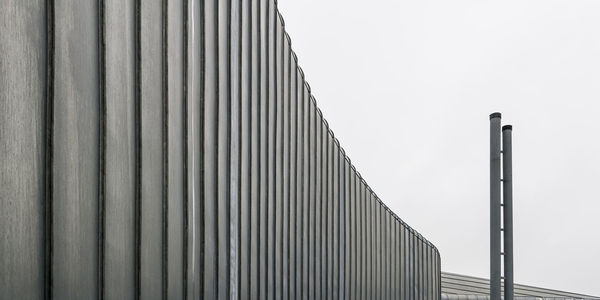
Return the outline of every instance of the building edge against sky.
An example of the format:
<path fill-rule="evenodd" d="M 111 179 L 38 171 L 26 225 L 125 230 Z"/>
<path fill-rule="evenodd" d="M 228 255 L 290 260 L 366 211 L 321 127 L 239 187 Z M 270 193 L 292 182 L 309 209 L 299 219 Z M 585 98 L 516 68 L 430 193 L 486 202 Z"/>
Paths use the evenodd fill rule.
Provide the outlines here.
<path fill-rule="evenodd" d="M 435 246 L 399 218 L 376 195 L 351 162 L 317 107 L 274 0 L 222 1 L 165 0 L 161 1 L 75 1 L 8 0 L 0 3 L 0 13 L 6 25 L 1 36 L 0 110 L 2 203 L 1 219 L 0 298 L 164 298 L 285 297 L 334 298 L 353 295 L 378 298 L 400 295 L 405 299 L 439 299 L 444 287 L 439 253 Z"/>
<path fill-rule="evenodd" d="M 6 25 L 1 44 L 10 46 L 0 54 L 3 66 L 0 110 L 3 148 L 1 173 L 3 186 L 1 227 L 3 231 L 0 285 L 0 298 L 90 298 L 94 297 L 161 298 L 250 296 L 301 296 L 337 298 L 346 295 L 440 299 L 440 257 L 436 247 L 400 219 L 377 196 L 351 163 L 315 103 L 274 0 L 246 1 L 57 1 L 4 1 L 0 6 Z"/>

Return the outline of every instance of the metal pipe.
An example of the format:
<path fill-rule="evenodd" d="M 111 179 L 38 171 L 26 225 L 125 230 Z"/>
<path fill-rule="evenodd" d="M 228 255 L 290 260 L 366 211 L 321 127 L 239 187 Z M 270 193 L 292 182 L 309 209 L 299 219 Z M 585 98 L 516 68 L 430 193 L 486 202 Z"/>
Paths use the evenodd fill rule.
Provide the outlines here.
<path fill-rule="evenodd" d="M 507 125 L 502 127 L 503 157 L 503 185 L 504 233 L 504 292 L 506 300 L 513 300 L 514 298 L 513 256 L 513 238 L 512 191 L 512 125 Z"/>
<path fill-rule="evenodd" d="M 496 112 L 490 115 L 490 297 L 491 300 L 501 300 L 501 234 L 500 226 L 501 220 L 500 213 L 501 181 L 500 176 L 501 168 L 500 164 L 501 160 L 500 144 L 501 136 L 501 114 Z"/>

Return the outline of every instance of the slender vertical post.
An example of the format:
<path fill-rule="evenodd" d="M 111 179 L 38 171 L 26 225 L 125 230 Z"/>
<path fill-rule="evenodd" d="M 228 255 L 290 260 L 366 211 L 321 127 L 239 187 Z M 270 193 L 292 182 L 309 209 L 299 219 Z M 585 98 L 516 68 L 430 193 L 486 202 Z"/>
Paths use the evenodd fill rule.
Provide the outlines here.
<path fill-rule="evenodd" d="M 513 241 L 512 190 L 512 125 L 507 125 L 502 127 L 503 155 L 503 195 L 504 239 L 504 294 L 506 300 L 513 300 L 514 298 L 513 256 Z"/>
<path fill-rule="evenodd" d="M 501 130 L 501 114 L 496 112 L 490 115 L 490 292 L 491 300 L 501 300 L 501 230 L 500 226 L 501 220 L 500 212 L 501 208 L 500 200 L 501 196 L 501 181 L 500 177 L 501 167 L 501 154 L 500 150 Z"/>

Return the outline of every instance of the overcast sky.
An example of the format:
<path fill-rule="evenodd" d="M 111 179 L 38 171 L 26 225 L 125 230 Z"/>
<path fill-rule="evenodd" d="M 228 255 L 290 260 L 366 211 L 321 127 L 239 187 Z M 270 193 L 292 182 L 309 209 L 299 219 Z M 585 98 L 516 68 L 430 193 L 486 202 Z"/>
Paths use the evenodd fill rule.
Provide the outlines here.
<path fill-rule="evenodd" d="M 489 278 L 489 114 L 496 111 L 503 112 L 503 124 L 513 124 L 515 271 L 515 282 L 600 296 L 600 1 L 519 1 L 309 0 L 278 0 L 294 49 L 321 110 L 354 164 L 381 199 L 403 219 L 435 244 L 441 252 L 443 271 Z"/>

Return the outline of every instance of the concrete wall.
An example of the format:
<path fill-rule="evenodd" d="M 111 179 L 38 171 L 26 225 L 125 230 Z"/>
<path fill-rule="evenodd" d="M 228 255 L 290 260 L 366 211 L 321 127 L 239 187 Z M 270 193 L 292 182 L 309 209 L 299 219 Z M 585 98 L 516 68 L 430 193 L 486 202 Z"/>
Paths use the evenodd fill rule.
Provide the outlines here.
<path fill-rule="evenodd" d="M 0 184 L 0 233 L 0 299 L 88 299 L 92 298 L 127 299 L 323 298 L 440 299 L 440 259 L 437 249 L 387 208 L 356 171 L 316 105 L 273 0 L 238 1 L 142 0 L 8 0 L 0 2 Z"/>

